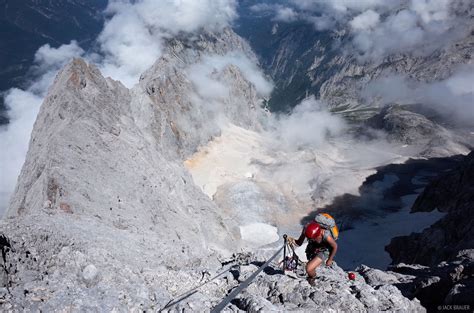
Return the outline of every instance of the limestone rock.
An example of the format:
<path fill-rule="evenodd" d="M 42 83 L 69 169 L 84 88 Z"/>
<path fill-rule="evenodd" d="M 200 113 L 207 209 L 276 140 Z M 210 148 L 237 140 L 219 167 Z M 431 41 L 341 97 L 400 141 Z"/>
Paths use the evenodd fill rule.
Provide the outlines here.
<path fill-rule="evenodd" d="M 259 129 L 265 112 L 261 108 L 257 88 L 234 63 L 212 68 L 206 77 L 229 86 L 220 96 L 217 109 L 205 110 L 216 100 L 202 92 L 189 74 L 193 66 L 202 66 L 208 57 L 227 57 L 228 53 L 237 51 L 249 58 L 255 58 L 245 42 L 228 29 L 219 34 L 204 33 L 196 37 L 170 39 L 162 57 L 142 75 L 137 85 L 129 90 L 119 82 L 103 76 L 95 66 L 77 58 L 59 72 L 41 108 L 32 133 L 29 150 L 5 219 L 0 222 L 0 231 L 8 236 L 12 249 L 5 252 L 4 267 L 8 272 L 4 279 L 11 293 L 0 310 L 56 311 L 58 307 L 66 311 L 156 311 L 164 308 L 186 292 L 198 286 L 203 287 L 168 310 L 208 311 L 243 279 L 251 274 L 273 248 L 262 249 L 261 254 L 245 257 L 240 271 L 212 280 L 206 272 L 216 273 L 221 260 L 225 260 L 241 248 L 241 244 L 230 228 L 232 214 L 219 209 L 216 204 L 196 186 L 183 164 L 183 160 L 220 132 L 221 123 L 230 123 L 250 129 Z M 424 311 L 419 302 L 404 297 L 395 287 L 385 284 L 374 288 L 362 280 L 349 281 L 345 272 L 335 265 L 318 269 L 318 284 L 312 288 L 305 280 L 289 278 L 275 268 L 264 271 L 230 309 L 267 310 L 292 310 L 379 311 L 383 310 Z M 268 193 L 262 192 L 261 203 L 267 203 Z M 458 286 L 452 293 L 452 298 L 457 295 Z"/>
<path fill-rule="evenodd" d="M 409 265 L 401 263 L 392 266 L 388 269 L 396 274 L 401 274 L 405 278 L 395 285 L 402 290 L 404 295 L 410 298 L 418 298 L 421 302 L 423 306 L 430 310 L 436 309 L 438 305 L 447 304 L 463 304 L 472 306 L 474 302 L 471 295 L 474 287 L 474 259 L 461 255 L 452 261 L 448 262 L 442 262 L 435 266 L 429 267 L 417 265 Z"/>
<path fill-rule="evenodd" d="M 449 156 L 453 154 L 463 154 L 469 151 L 466 147 L 470 144 L 449 130 L 423 115 L 415 105 L 407 105 L 403 106 L 395 104 L 391 104 L 386 106 L 378 113 L 367 120 L 365 124 L 374 129 L 381 130 L 387 133 L 387 140 L 394 141 L 417 147 L 420 151 L 420 156 L 437 157 Z"/>
<path fill-rule="evenodd" d="M 99 271 L 93 264 L 89 264 L 83 269 L 82 274 L 82 278 L 86 284 L 89 287 L 93 285 L 98 282 L 99 276 Z"/>
<path fill-rule="evenodd" d="M 266 270 L 273 275 L 261 275 L 239 296 L 237 305 L 240 309 L 256 311 L 260 309 L 264 310 L 313 312 L 318 310 L 351 311 L 366 310 L 370 311 L 393 310 L 424 312 L 424 308 L 416 300 L 410 301 L 402 295 L 398 289 L 390 284 L 383 285 L 376 288 L 372 287 L 362 280 L 350 281 L 344 271 L 335 264 L 330 268 L 319 268 L 315 287 L 311 287 L 304 278 L 290 278 L 281 272 Z"/>

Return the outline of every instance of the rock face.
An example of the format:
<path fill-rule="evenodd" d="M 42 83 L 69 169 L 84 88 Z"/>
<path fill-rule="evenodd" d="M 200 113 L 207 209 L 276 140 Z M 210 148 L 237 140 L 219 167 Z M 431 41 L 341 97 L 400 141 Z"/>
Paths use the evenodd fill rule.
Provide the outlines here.
<path fill-rule="evenodd" d="M 150 264 L 143 267 L 133 268 L 107 254 L 107 264 L 99 264 L 100 251 L 94 249 L 94 254 L 78 249 L 77 242 L 73 243 L 67 241 L 63 238 L 42 232 L 41 237 L 34 239 L 37 234 L 25 236 L 25 241 L 35 243 L 35 247 L 27 246 L 20 242 L 12 243 L 12 250 L 8 250 L 5 265 L 8 290 L 0 288 L 1 308 L 5 310 L 36 310 L 53 311 L 59 308 L 76 312 L 88 310 L 110 311 L 114 310 L 149 310 L 154 311 L 166 308 L 165 312 L 188 311 L 207 311 L 218 304 L 230 291 L 247 278 L 259 267 L 263 256 L 247 255 L 238 255 L 230 260 L 232 266 L 217 267 L 206 269 L 188 268 L 178 269 L 154 267 Z M 409 300 L 391 283 L 374 286 L 369 285 L 359 276 L 353 281 L 348 280 L 347 274 L 335 264 L 330 268 L 321 268 L 318 272 L 317 286 L 311 287 L 304 278 L 295 278 L 284 275 L 275 263 L 265 269 L 225 310 L 229 312 L 244 310 L 249 312 L 270 311 L 286 311 L 311 312 L 330 309 L 337 311 L 381 311 L 386 310 L 420 312 L 426 312 L 417 299 Z M 188 291 L 202 284 L 199 289 L 189 295 Z"/>
<path fill-rule="evenodd" d="M 457 305 L 470 306 L 474 305 L 474 301 L 472 298 L 474 287 L 474 250 L 462 250 L 451 262 L 442 262 L 434 266 L 430 267 L 414 264 L 411 265 L 402 263 L 389 267 L 389 271 L 385 272 L 363 266 L 360 267 L 356 270 L 364 277 L 368 284 L 375 288 L 388 284 L 392 284 L 402 291 L 403 295 L 412 299 L 416 297 L 428 311 L 436 311 L 441 306 Z"/>
<path fill-rule="evenodd" d="M 182 246 L 183 251 L 199 249 L 205 242 L 200 229 L 192 221 L 203 214 L 208 216 L 209 221 L 216 221 L 215 228 L 210 224 L 208 230 L 225 235 L 225 229 L 219 223 L 219 218 L 213 205 L 193 184 L 187 183 L 192 180 L 180 164 L 167 161 L 158 148 L 162 138 L 152 136 L 134 122 L 135 115 L 149 109 L 148 114 L 153 114 L 152 102 L 146 103 L 141 107 L 132 106 L 131 92 L 118 82 L 103 78 L 96 68 L 78 59 L 69 64 L 58 76 L 40 112 L 33 131 L 28 155 L 21 173 L 7 216 L 21 220 L 37 219 L 54 224 L 58 215 L 68 220 L 69 233 L 74 236 L 99 236 L 103 230 L 89 225 L 97 223 L 111 229 L 122 230 L 124 234 L 135 234 L 144 230 L 144 236 L 155 239 L 170 236 L 177 238 L 176 231 L 189 236 L 188 246 Z M 164 248 L 164 243 L 152 242 L 155 246 Z M 172 220 L 181 220 L 181 225 L 173 225 Z M 121 240 L 114 239 L 121 245 Z"/>
<path fill-rule="evenodd" d="M 383 108 L 378 114 L 367 120 L 367 124 L 371 127 L 384 130 L 389 134 L 389 138 L 395 140 L 408 144 L 412 144 L 421 140 L 427 137 L 432 137 L 442 131 L 442 127 L 429 120 L 425 116 L 406 110 L 399 106 L 395 105 L 391 105 Z"/>
<path fill-rule="evenodd" d="M 250 312 L 273 311 L 287 311 L 310 312 L 331 310 L 348 312 L 359 311 L 382 311 L 386 310 L 424 312 L 425 310 L 417 300 L 410 301 L 403 296 L 398 289 L 391 284 L 380 285 L 375 288 L 369 285 L 360 277 L 353 281 L 348 280 L 348 274 L 338 267 L 334 266 L 330 268 L 320 268 L 315 287 L 311 287 L 304 279 L 296 279 L 285 276 L 277 272 L 269 275 L 257 277 L 255 282 L 237 299 L 236 304 L 238 308 Z"/>
<path fill-rule="evenodd" d="M 370 118 L 364 124 L 373 129 L 382 130 L 387 134 L 386 138 L 390 141 L 394 141 L 413 146 L 420 150 L 420 156 L 433 157 L 438 157 L 447 156 L 455 154 L 467 154 L 473 143 L 450 131 L 433 120 L 426 117 L 427 113 L 423 112 L 424 114 L 418 113 L 419 107 L 412 105 L 407 105 L 403 106 L 395 104 L 391 104 L 384 107 L 381 111 Z M 368 130 L 362 128 L 362 134 Z"/>
<path fill-rule="evenodd" d="M 184 158 L 190 156 L 201 145 L 208 142 L 211 138 L 220 134 L 221 124 L 228 122 L 251 129 L 260 129 L 260 119 L 263 115 L 255 86 L 249 82 L 237 66 L 230 63 L 221 67 L 211 64 L 206 64 L 206 56 L 217 56 L 218 62 L 226 62 L 223 58 L 230 54 L 239 53 L 251 60 L 255 61 L 256 57 L 245 42 L 230 30 L 226 29 L 219 35 L 208 33 L 202 34 L 196 40 L 176 39 L 169 40 L 166 54 L 140 77 L 140 88 L 133 98 L 132 108 L 136 107 L 153 106 L 152 111 L 134 111 L 137 115 L 134 119 L 160 139 L 158 143 L 161 147 L 161 151 L 173 159 L 177 157 Z M 207 80 L 203 83 L 219 82 L 231 90 L 219 90 L 219 85 L 214 85 L 214 90 L 207 90 L 196 80 Z M 210 74 L 213 81 L 209 81 L 205 74 Z"/>
<path fill-rule="evenodd" d="M 460 304 L 473 306 L 474 302 L 472 296 L 474 288 L 474 252 L 472 248 L 474 244 L 474 217 L 473 213 L 474 203 L 474 152 L 470 152 L 459 167 L 440 176 L 427 186 L 423 192 L 416 200 L 412 208 L 412 212 L 427 212 L 435 210 L 446 212 L 446 216 L 422 232 L 400 237 L 393 238 L 386 250 L 390 255 L 395 265 L 390 267 L 391 271 L 413 276 L 407 281 L 401 281 L 396 284 L 407 297 L 417 297 L 428 310 L 435 310 L 439 305 Z"/>
<path fill-rule="evenodd" d="M 416 233 L 409 236 L 394 238 L 386 248 L 394 263 L 416 263 L 430 266 L 448 260 L 454 259 L 460 250 L 472 248 L 474 244 L 474 165 L 474 152 L 471 152 L 465 159 L 462 165 L 458 168 L 442 175 L 429 185 L 416 200 L 412 212 L 426 212 L 437 210 L 447 213 L 445 217 L 421 233 Z"/>

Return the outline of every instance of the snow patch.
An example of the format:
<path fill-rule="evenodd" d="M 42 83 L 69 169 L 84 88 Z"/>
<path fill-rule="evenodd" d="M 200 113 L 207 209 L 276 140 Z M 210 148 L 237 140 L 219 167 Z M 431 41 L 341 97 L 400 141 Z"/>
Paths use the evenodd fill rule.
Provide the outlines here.
<path fill-rule="evenodd" d="M 264 223 L 252 223 L 244 226 L 240 226 L 240 232 L 242 240 L 243 240 L 254 245 L 261 246 L 275 242 L 279 240 L 278 228 Z"/>

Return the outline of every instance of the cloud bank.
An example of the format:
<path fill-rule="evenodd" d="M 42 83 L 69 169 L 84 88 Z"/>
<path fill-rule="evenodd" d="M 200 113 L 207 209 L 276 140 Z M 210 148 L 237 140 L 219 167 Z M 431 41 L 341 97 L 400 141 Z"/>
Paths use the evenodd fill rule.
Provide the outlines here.
<path fill-rule="evenodd" d="M 136 83 L 140 74 L 153 64 L 161 55 L 165 40 L 182 33 L 192 34 L 201 30 L 217 31 L 227 26 L 237 17 L 236 8 L 237 4 L 235 0 L 165 0 L 161 1 L 143 0 L 131 3 L 126 1 L 114 0 L 109 3 L 106 12 L 110 17 L 98 39 L 102 57 L 95 57 L 90 60 L 100 64 L 99 68 L 105 75 L 122 81 L 127 87 L 131 87 Z"/>
<path fill-rule="evenodd" d="M 386 103 L 396 102 L 402 104 L 408 104 L 421 103 L 427 105 L 460 126 L 474 126 L 474 64 L 470 64 L 459 68 L 447 79 L 431 83 L 419 82 L 402 75 L 389 75 L 378 79 L 370 83 L 362 93 L 365 98 L 381 98 Z"/>
<path fill-rule="evenodd" d="M 274 137 L 278 138 L 278 141 L 282 143 L 286 149 L 295 150 L 314 148 L 318 148 L 327 142 L 329 138 L 341 135 L 348 128 L 342 117 L 333 114 L 328 111 L 327 105 L 311 96 L 303 101 L 292 110 L 291 114 L 287 115 L 280 115 L 276 117 L 275 126 L 275 132 Z"/>

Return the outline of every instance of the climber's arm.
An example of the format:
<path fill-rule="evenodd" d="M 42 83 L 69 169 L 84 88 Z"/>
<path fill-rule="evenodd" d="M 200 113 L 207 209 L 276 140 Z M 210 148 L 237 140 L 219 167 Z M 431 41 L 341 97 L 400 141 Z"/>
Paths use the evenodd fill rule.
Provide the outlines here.
<path fill-rule="evenodd" d="M 331 249 L 330 254 L 326 262 L 327 267 L 328 266 L 331 266 L 334 257 L 337 251 L 338 247 L 338 246 L 335 240 L 330 236 L 328 236 L 326 240 L 329 245 L 330 245 Z"/>
<path fill-rule="evenodd" d="M 303 243 L 305 239 L 305 235 L 304 228 L 303 228 L 302 232 L 299 238 L 295 241 L 296 245 L 301 246 Z"/>

